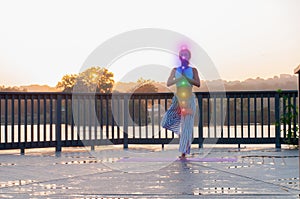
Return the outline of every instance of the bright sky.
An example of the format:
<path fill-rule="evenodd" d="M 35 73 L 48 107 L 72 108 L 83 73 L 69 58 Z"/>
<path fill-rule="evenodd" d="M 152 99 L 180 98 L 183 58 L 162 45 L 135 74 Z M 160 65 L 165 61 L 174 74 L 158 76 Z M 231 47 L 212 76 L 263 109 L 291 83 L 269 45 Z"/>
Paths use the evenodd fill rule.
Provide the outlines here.
<path fill-rule="evenodd" d="M 195 0 L 186 1 L 178 0 L 110 0 L 96 1 L 54 0 L 49 1 L 31 0 L 9 0 L 0 2 L 0 84 L 9 86 L 35 84 L 47 84 L 54 87 L 63 75 L 78 73 L 89 54 L 103 42 L 112 37 L 127 31 L 142 28 L 160 28 L 172 30 L 187 36 L 198 43 L 206 52 L 214 63 L 222 79 L 229 80 L 240 80 L 259 77 L 266 78 L 281 74 L 293 74 L 293 70 L 300 64 L 300 0 L 211 0 L 207 1 Z M 161 81 L 169 75 L 165 71 L 162 77 L 155 76 L 143 77 Z M 114 72 L 119 73 L 118 79 L 125 75 L 121 66 Z M 159 61 L 157 65 L 163 65 L 164 61 Z M 147 63 L 140 63 L 146 67 Z"/>

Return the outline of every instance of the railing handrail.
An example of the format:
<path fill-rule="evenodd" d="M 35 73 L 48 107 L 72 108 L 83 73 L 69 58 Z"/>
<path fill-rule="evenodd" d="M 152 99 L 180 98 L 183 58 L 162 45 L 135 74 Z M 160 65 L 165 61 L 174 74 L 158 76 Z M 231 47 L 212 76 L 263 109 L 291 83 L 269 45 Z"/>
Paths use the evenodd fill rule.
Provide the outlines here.
<path fill-rule="evenodd" d="M 171 92 L 158 92 L 138 93 L 132 93 L 128 92 L 124 93 L 119 92 L 113 93 L 109 93 L 89 92 L 23 92 L 19 91 L 17 92 L 13 91 L 13 92 L 4 91 L 0 91 L 0 96 L 3 95 L 80 95 L 78 96 L 85 95 L 101 95 L 105 96 L 118 95 L 122 96 L 127 95 L 150 96 L 149 95 L 153 96 L 164 95 L 171 96 L 175 93 Z M 203 94 L 201 95 L 221 94 L 231 95 L 232 94 L 244 94 L 242 95 L 249 94 L 274 94 L 274 95 L 279 92 L 278 91 L 270 90 L 260 90 L 256 91 L 252 90 L 247 91 L 244 90 L 240 91 L 202 91 L 192 92 L 196 95 Z M 285 94 L 292 93 L 296 93 L 299 91 L 295 90 L 281 90 L 280 93 Z"/>

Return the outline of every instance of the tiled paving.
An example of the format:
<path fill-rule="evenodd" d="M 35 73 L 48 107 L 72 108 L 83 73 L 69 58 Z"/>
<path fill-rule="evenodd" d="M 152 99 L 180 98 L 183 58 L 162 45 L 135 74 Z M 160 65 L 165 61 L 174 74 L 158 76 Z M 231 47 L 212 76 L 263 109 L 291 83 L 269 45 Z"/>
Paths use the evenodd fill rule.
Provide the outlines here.
<path fill-rule="evenodd" d="M 103 148 L 99 147 L 94 152 L 73 150 L 62 152 L 60 157 L 56 156 L 54 152 L 28 153 L 23 156 L 16 154 L 0 154 L 0 198 L 94 198 L 111 199 L 120 198 L 124 199 L 135 198 L 235 198 L 298 198 L 299 190 L 299 163 L 298 150 L 292 150 L 288 149 L 276 150 L 272 148 L 249 148 L 240 150 L 232 148 L 209 148 L 201 149 L 193 148 L 191 157 L 184 161 L 175 161 L 177 156 L 167 157 L 159 149 L 147 148 L 137 148 L 125 150 L 121 148 Z M 131 158 L 136 156 L 143 157 L 136 161 L 119 161 L 125 158 Z M 168 155 L 178 154 L 176 149 L 165 149 L 165 152 L 173 152 Z M 201 158 L 214 161 L 192 161 Z M 165 157 L 170 161 L 164 161 Z M 222 158 L 229 161 L 221 161 Z"/>

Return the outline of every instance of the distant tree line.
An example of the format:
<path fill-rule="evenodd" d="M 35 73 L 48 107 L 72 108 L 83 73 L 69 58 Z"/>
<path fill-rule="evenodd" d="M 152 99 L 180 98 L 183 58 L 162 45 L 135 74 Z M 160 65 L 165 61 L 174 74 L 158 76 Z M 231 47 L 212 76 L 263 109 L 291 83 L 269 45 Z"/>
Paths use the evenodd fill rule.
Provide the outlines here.
<path fill-rule="evenodd" d="M 205 80 L 205 79 L 201 81 L 201 87 L 199 88 L 194 88 L 194 91 L 206 91 L 211 90 L 208 88 L 217 88 L 221 86 L 224 86 L 224 90 L 227 91 L 249 91 L 270 90 L 276 90 L 279 88 L 283 90 L 297 90 L 297 84 L 298 80 L 296 75 L 282 74 L 279 76 L 275 76 L 272 78 L 265 79 L 257 77 L 258 78 L 250 78 L 243 81 L 235 80 L 237 81 L 227 81 L 219 79 L 220 80 Z"/>
<path fill-rule="evenodd" d="M 18 87 L 16 86 L 11 87 L 7 87 L 3 85 L 4 86 L 0 86 L 0 91 L 3 92 L 27 92 L 27 89 Z"/>

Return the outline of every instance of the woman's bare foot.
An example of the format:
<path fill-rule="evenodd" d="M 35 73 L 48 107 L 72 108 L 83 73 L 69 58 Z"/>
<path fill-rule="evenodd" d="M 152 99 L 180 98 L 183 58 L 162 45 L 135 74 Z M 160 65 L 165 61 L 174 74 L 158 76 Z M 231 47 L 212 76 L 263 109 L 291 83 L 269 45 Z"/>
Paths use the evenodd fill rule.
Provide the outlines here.
<path fill-rule="evenodd" d="M 182 153 L 181 156 L 178 157 L 181 159 L 185 159 L 186 158 L 185 153 Z"/>

